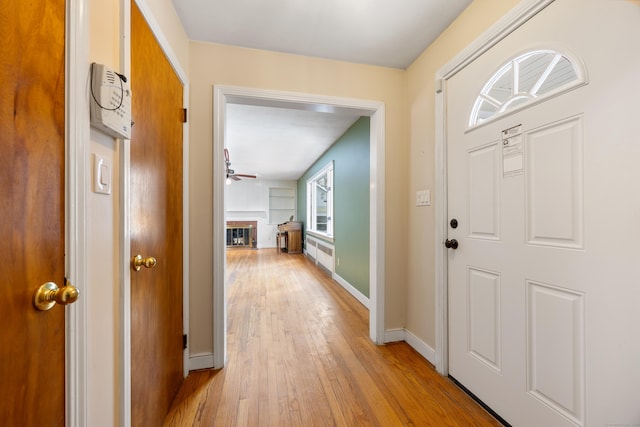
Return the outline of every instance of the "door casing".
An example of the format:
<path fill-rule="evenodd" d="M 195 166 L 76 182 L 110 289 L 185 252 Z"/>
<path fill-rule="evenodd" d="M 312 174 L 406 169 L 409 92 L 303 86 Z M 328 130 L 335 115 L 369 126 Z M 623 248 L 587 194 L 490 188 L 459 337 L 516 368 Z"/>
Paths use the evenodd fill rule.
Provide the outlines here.
<path fill-rule="evenodd" d="M 435 99 L 436 103 L 435 174 L 436 183 L 435 188 L 436 235 L 435 243 L 436 333 L 435 366 L 437 371 L 442 375 L 448 375 L 448 280 L 447 273 L 448 269 L 447 250 L 443 245 L 447 235 L 448 217 L 447 208 L 448 204 L 447 195 L 447 150 L 446 119 L 447 81 L 470 63 L 518 28 L 555 0 L 524 0 L 513 9 L 436 73 L 436 92 Z"/>
<path fill-rule="evenodd" d="M 213 279 L 213 367 L 217 369 L 224 366 L 226 359 L 226 325 L 227 313 L 225 287 L 225 223 L 223 159 L 221 155 L 224 145 L 226 105 L 232 103 L 280 107 L 298 109 L 313 109 L 320 106 L 334 110 L 340 110 L 371 117 L 370 132 L 370 234 L 369 256 L 370 268 L 369 336 L 376 344 L 383 344 L 385 340 L 384 307 L 385 299 L 385 255 L 384 250 L 385 196 L 385 107 L 383 102 L 298 93 L 218 85 L 214 88 L 213 194 Z"/>
<path fill-rule="evenodd" d="M 82 293 L 80 300 L 66 308 L 65 329 L 65 358 L 66 384 L 65 388 L 66 424 L 71 427 L 87 425 L 87 332 L 87 300 L 89 296 L 87 278 L 87 232 L 86 227 L 87 184 L 89 180 L 89 164 L 88 147 L 90 123 L 88 114 L 89 106 L 86 94 L 86 85 L 89 43 L 88 18 L 88 0 L 66 0 L 66 38 L 65 42 L 66 58 L 66 74 L 65 149 L 66 164 L 65 173 L 65 252 L 65 272 L 70 281 L 78 286 Z"/>

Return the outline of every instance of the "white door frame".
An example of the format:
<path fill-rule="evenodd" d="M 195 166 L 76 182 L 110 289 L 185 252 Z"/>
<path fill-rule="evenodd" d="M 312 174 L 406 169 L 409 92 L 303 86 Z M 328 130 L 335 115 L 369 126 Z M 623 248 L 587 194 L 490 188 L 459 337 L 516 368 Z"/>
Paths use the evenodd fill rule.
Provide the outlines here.
<path fill-rule="evenodd" d="M 120 391 L 120 425 L 127 427 L 131 425 L 131 300 L 130 296 L 131 274 L 131 263 L 130 200 L 130 172 L 131 164 L 129 140 L 120 140 L 119 160 L 120 166 L 120 237 L 120 304 L 120 369 L 118 387 Z M 189 122 L 183 124 L 183 334 L 188 334 L 189 328 L 189 194 L 188 172 L 189 164 Z M 173 69 L 183 86 L 183 108 L 187 109 L 189 105 L 189 82 L 188 77 L 158 22 L 154 16 L 148 4 L 150 0 L 135 0 L 137 5 Z M 120 0 L 122 38 L 121 36 L 120 54 L 121 68 L 125 75 L 130 75 L 131 65 L 131 7 L 130 0 Z M 188 374 L 189 356 L 189 345 L 183 352 L 183 374 L 185 378 Z"/>
<path fill-rule="evenodd" d="M 225 189 L 224 164 L 222 154 L 224 146 L 226 111 L 227 104 L 234 103 L 310 110 L 335 111 L 344 111 L 370 117 L 370 248 L 369 252 L 370 268 L 370 302 L 369 333 L 371 340 L 378 344 L 384 344 L 384 311 L 385 237 L 384 232 L 385 212 L 385 107 L 383 102 L 347 98 L 219 85 L 214 85 L 213 188 L 213 327 L 213 368 L 223 368 L 226 359 L 227 301 L 225 285 L 225 216 L 224 193 Z"/>
<path fill-rule="evenodd" d="M 65 307 L 65 411 L 66 425 L 73 427 L 87 426 L 87 342 L 86 335 L 87 313 L 86 308 L 87 302 L 86 211 L 86 186 L 89 181 L 88 162 L 89 120 L 89 107 L 86 90 L 88 55 L 88 0 L 66 0 L 65 81 L 66 94 L 65 111 L 65 253 L 65 276 L 81 290 L 81 297 L 77 303 Z"/>
<path fill-rule="evenodd" d="M 448 219 L 447 208 L 448 204 L 447 181 L 447 136 L 446 132 L 447 122 L 446 112 L 447 81 L 472 62 L 525 23 L 543 9 L 555 0 L 523 0 L 436 73 L 436 94 L 435 98 L 436 110 L 435 171 L 436 183 L 435 187 L 436 213 L 435 265 L 436 295 L 436 355 L 435 368 L 442 375 L 448 375 L 448 262 L 447 251 L 443 243 L 447 237 L 448 225 Z"/>

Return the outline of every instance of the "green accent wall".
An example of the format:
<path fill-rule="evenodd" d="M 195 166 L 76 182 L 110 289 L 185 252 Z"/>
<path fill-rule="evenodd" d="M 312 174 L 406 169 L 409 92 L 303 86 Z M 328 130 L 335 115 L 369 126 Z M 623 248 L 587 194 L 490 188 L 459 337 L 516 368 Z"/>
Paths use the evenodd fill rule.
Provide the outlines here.
<path fill-rule="evenodd" d="M 370 297 L 369 284 L 369 242 L 370 142 L 370 117 L 362 117 L 355 122 L 350 129 L 331 146 L 305 173 L 297 182 L 297 218 L 303 222 L 303 229 L 306 230 L 307 206 L 306 202 L 307 180 L 332 160 L 334 161 L 334 237 L 336 273 L 367 297 Z"/>

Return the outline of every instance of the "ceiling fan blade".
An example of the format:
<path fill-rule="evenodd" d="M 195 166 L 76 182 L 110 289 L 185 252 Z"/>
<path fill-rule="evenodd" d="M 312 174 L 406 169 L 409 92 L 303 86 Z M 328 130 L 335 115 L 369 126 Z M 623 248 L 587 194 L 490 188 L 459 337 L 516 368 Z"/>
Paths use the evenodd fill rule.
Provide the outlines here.
<path fill-rule="evenodd" d="M 234 174 L 231 174 L 227 176 L 233 180 L 238 181 L 242 180 L 238 177 L 238 176 Z"/>
<path fill-rule="evenodd" d="M 234 174 L 234 176 L 248 178 L 257 178 L 257 176 L 256 175 L 242 174 Z"/>

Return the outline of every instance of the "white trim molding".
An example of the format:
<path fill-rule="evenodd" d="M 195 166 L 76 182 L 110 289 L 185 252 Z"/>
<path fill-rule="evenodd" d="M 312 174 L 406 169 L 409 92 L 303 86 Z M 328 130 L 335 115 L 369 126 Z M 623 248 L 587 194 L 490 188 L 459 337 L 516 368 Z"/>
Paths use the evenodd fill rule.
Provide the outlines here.
<path fill-rule="evenodd" d="M 390 329 L 385 331 L 385 342 L 387 343 L 400 342 L 405 341 L 405 331 L 407 331 L 403 328 L 398 328 L 394 329 Z"/>
<path fill-rule="evenodd" d="M 147 4 L 154 2 L 151 0 L 134 0 L 150 28 L 163 52 L 183 85 L 188 85 L 188 75 L 182 67 L 178 58 L 171 46 L 160 25 L 151 11 L 151 7 Z"/>
<path fill-rule="evenodd" d="M 120 285 L 119 293 L 120 299 L 119 309 L 120 323 L 119 327 L 120 351 L 120 370 L 119 374 L 120 408 L 119 420 L 122 427 L 131 427 L 131 287 L 130 267 L 131 253 L 130 212 L 130 168 L 131 164 L 129 140 L 120 140 L 119 149 L 119 181 L 120 185 L 119 192 L 119 225 L 120 245 L 119 249 L 120 263 L 119 279 Z M 120 43 L 120 53 L 121 71 L 126 75 L 130 75 L 131 63 L 130 29 L 131 25 L 131 3 L 127 0 L 120 0 L 120 31 L 122 35 Z"/>
<path fill-rule="evenodd" d="M 439 70 L 436 74 L 436 87 L 438 87 L 438 79 L 448 80 L 476 59 L 509 35 L 554 1 L 555 0 L 522 0 L 516 6 L 470 44 Z"/>
<path fill-rule="evenodd" d="M 72 427 L 87 425 L 87 304 L 89 290 L 87 284 L 86 184 L 89 180 L 88 163 L 89 117 L 86 113 L 89 109 L 86 93 L 88 54 L 88 38 L 87 16 L 88 0 L 68 0 L 66 4 L 65 47 L 66 90 L 65 115 L 66 164 L 65 171 L 65 276 L 81 290 L 81 297 L 78 302 L 65 308 L 65 399 L 66 425 Z"/>
<path fill-rule="evenodd" d="M 189 360 L 188 367 L 190 371 L 192 371 L 211 368 L 214 363 L 214 357 L 213 353 L 197 353 L 189 356 Z"/>
<path fill-rule="evenodd" d="M 428 361 L 435 366 L 435 350 L 408 330 L 405 330 L 405 341 L 420 354 Z"/>
<path fill-rule="evenodd" d="M 309 232 L 307 230 L 306 243 L 306 248 L 304 251 L 305 256 L 316 265 L 321 267 L 326 271 L 331 274 L 331 278 L 337 283 L 366 308 L 370 311 L 370 299 L 345 279 L 335 272 L 335 246 L 331 243 L 309 236 Z M 322 250 L 318 249 L 318 245 L 328 247 L 332 252 L 329 265 L 325 265 L 320 258 L 318 252 Z M 384 342 L 388 342 L 386 332 Z"/>
<path fill-rule="evenodd" d="M 228 103 L 308 110 L 316 110 L 320 107 L 327 112 L 346 112 L 370 117 L 370 295 L 370 315 L 369 324 L 370 338 L 377 344 L 384 344 L 384 317 L 385 229 L 385 108 L 384 102 L 319 95 L 221 85 L 215 85 L 213 89 L 213 121 L 214 125 L 213 138 L 213 260 L 213 340 L 214 368 L 220 368 L 224 366 L 226 355 L 226 331 L 227 305 L 225 289 L 225 205 L 224 165 L 222 154 L 224 148 L 226 107 Z"/>
<path fill-rule="evenodd" d="M 435 240 L 436 320 L 436 333 L 435 368 L 441 375 L 448 375 L 448 301 L 447 252 L 443 245 L 447 231 L 447 146 L 446 121 L 447 81 L 472 62 L 520 27 L 555 0 L 523 0 L 508 13 L 438 71 L 435 76 L 435 84 L 438 89 L 435 96 L 435 163 L 436 172 L 435 205 L 436 223 L 435 232 L 436 236 Z"/>
<path fill-rule="evenodd" d="M 357 300 L 368 309 L 370 310 L 370 300 L 360 291 L 339 275 L 337 273 L 333 273 L 332 278 L 339 284 Z"/>
<path fill-rule="evenodd" d="M 431 364 L 435 364 L 435 350 L 408 330 L 401 328 L 396 329 L 390 329 L 385 332 L 385 340 L 387 343 L 404 341 L 415 350 Z"/>

